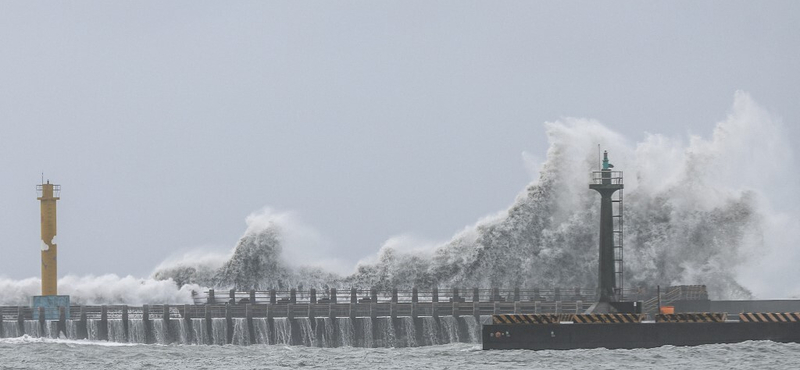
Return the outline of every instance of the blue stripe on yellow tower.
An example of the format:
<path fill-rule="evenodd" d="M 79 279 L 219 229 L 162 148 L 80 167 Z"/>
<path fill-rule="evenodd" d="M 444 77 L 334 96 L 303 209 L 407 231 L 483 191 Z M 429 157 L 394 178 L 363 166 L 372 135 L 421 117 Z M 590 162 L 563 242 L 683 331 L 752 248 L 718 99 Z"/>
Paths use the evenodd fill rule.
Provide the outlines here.
<path fill-rule="evenodd" d="M 55 241 L 57 233 L 57 214 L 56 203 L 59 199 L 60 191 L 60 185 L 49 184 L 49 179 L 47 182 L 37 186 L 37 190 L 39 197 L 41 208 L 41 272 L 42 296 L 52 296 L 57 295 L 57 245 Z"/>

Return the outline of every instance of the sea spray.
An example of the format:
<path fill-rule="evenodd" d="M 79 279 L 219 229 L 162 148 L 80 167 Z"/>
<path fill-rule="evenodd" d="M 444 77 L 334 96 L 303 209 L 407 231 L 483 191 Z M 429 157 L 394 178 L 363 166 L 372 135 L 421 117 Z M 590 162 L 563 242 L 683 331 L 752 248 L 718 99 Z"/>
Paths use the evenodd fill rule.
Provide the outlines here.
<path fill-rule="evenodd" d="M 534 287 L 577 286 L 592 288 L 596 283 L 599 196 L 588 190 L 588 172 L 597 168 L 597 143 L 609 151 L 612 163 L 625 173 L 625 287 L 653 292 L 656 285 L 706 284 L 712 299 L 751 297 L 748 287 L 753 286 L 757 295 L 784 296 L 798 293 L 798 274 L 790 265 L 800 254 L 792 246 L 800 229 L 797 216 L 776 205 L 797 203 L 794 193 L 778 187 L 796 185 L 791 148 L 781 123 L 756 104 L 746 93 L 737 92 L 730 115 L 716 125 L 710 138 L 692 137 L 687 141 L 651 133 L 638 142 L 632 142 L 594 120 L 567 118 L 545 124 L 550 147 L 536 179 L 520 193 L 509 208 L 485 218 L 457 233 L 451 240 L 425 252 L 406 252 L 396 246 L 394 237 L 381 248 L 372 262 L 361 263 L 354 274 L 340 276 L 316 267 L 300 266 L 301 261 L 286 262 L 283 252 L 293 248 L 286 236 L 289 225 L 285 214 L 268 210 L 248 216 L 248 228 L 230 254 L 192 258 L 159 265 L 150 280 L 110 275 L 61 278 L 58 289 L 72 296 L 73 304 L 192 304 L 192 295 L 209 287 L 224 289 L 348 288 L 352 287 L 381 289 L 441 286 L 527 288 Z M 0 278 L 0 305 L 25 305 L 41 286 L 38 279 L 13 280 Z M 778 268 L 763 268 L 762 261 Z"/>
<path fill-rule="evenodd" d="M 634 145 L 596 121 L 568 118 L 546 124 L 550 147 L 537 179 L 520 194 L 509 209 L 480 221 L 426 254 L 401 252 L 390 241 L 382 248 L 374 262 L 361 264 L 353 275 L 338 277 L 318 271 L 302 274 L 281 261 L 281 216 L 272 214 L 250 216 L 249 227 L 225 265 L 212 276 L 195 276 L 194 281 L 224 287 L 264 289 L 297 286 L 326 288 L 351 286 L 384 289 L 430 286 L 525 287 L 579 286 L 590 288 L 596 285 L 599 196 L 588 190 L 589 172 L 597 167 L 597 143 L 609 150 L 612 162 L 625 173 L 625 283 L 628 288 L 654 290 L 656 285 L 707 284 L 712 298 L 746 298 L 752 295 L 737 279 L 737 270 L 757 251 L 767 250 L 763 236 L 768 226 L 764 203 L 770 201 L 758 189 L 780 178 L 783 167 L 774 165 L 792 156 L 778 122 L 761 109 L 745 93 L 737 93 L 732 112 L 724 121 L 718 123 L 710 140 L 692 136 L 688 146 L 677 140 L 651 135 Z M 772 235 L 788 232 L 783 230 L 769 230 Z M 755 171 L 752 176 L 742 177 L 743 172 Z M 251 219 L 262 219 L 256 225 Z"/>
<path fill-rule="evenodd" d="M 149 278 L 145 279 L 135 278 L 131 276 L 120 277 L 112 274 L 97 276 L 79 276 L 68 275 L 58 280 L 59 293 L 70 296 L 71 305 L 84 305 L 125 304 L 133 306 L 140 306 L 144 304 L 193 304 L 192 292 L 198 292 L 204 289 L 194 284 L 177 286 L 173 280 L 169 279 L 160 280 Z M 11 306 L 22 306 L 29 305 L 30 297 L 40 293 L 41 285 L 39 278 L 32 278 L 21 280 L 13 280 L 0 277 L 0 305 Z"/>

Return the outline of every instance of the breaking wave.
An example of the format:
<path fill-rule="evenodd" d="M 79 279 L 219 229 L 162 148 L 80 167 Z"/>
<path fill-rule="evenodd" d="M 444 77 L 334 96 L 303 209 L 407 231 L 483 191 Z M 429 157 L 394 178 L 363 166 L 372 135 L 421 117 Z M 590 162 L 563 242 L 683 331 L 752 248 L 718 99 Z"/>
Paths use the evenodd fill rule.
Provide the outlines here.
<path fill-rule="evenodd" d="M 635 144 L 593 119 L 566 118 L 544 124 L 550 147 L 536 177 L 516 198 L 508 209 L 487 217 L 455 234 L 449 241 L 432 245 L 402 236 L 388 239 L 375 255 L 348 271 L 335 256 L 335 250 L 311 228 L 304 225 L 294 214 L 265 209 L 247 217 L 247 230 L 229 254 L 191 253 L 164 261 L 147 280 L 111 275 L 96 277 L 64 277 L 59 282 L 59 291 L 72 296 L 74 304 L 130 303 L 191 303 L 191 292 L 211 287 L 222 289 L 355 288 L 466 287 L 596 287 L 600 196 L 588 189 L 589 172 L 598 166 L 597 144 L 608 150 L 613 164 L 625 174 L 624 206 L 625 288 L 653 289 L 657 285 L 706 284 L 712 299 L 800 295 L 799 273 L 792 265 L 800 256 L 791 243 L 798 239 L 800 227 L 796 215 L 774 209 L 791 193 L 775 185 L 797 188 L 796 174 L 787 170 L 792 162 L 792 152 L 781 123 L 753 101 L 746 93 L 737 92 L 729 115 L 716 125 L 710 139 L 692 135 L 686 140 L 650 134 Z M 39 289 L 39 279 L 0 280 L 0 304 L 25 304 Z"/>
<path fill-rule="evenodd" d="M 282 259 L 283 249 L 293 247 L 285 241 L 286 216 L 267 211 L 248 217 L 248 229 L 230 256 L 216 268 L 203 268 L 188 261 L 157 269 L 154 278 L 226 288 L 251 289 L 302 287 L 352 287 L 401 288 L 435 286 L 492 286 L 501 287 L 596 286 L 599 196 L 588 188 L 588 173 L 598 167 L 597 144 L 608 150 L 616 168 L 625 171 L 625 288 L 652 288 L 657 285 L 706 284 L 713 298 L 747 298 L 753 295 L 738 275 L 767 251 L 785 251 L 789 240 L 787 232 L 774 229 L 768 198 L 762 190 L 783 177 L 792 154 L 780 122 L 755 103 L 746 93 L 737 91 L 729 117 L 717 124 L 710 139 L 693 136 L 686 142 L 656 134 L 647 134 L 643 141 L 633 144 L 595 120 L 568 118 L 545 124 L 550 147 L 537 179 L 527 187 L 507 210 L 486 218 L 456 234 L 450 241 L 423 251 L 407 252 L 395 246 L 397 239 L 390 239 L 371 262 L 361 262 L 354 273 L 339 275 L 318 267 L 293 266 Z"/>
<path fill-rule="evenodd" d="M 59 279 L 58 284 L 59 294 L 70 295 L 71 305 L 87 305 L 120 304 L 137 305 L 163 303 L 172 304 L 185 304 L 192 303 L 192 290 L 199 291 L 202 287 L 195 285 L 183 283 L 180 287 L 171 279 L 158 280 L 154 279 L 140 279 L 130 276 L 120 277 L 113 274 L 98 276 L 85 276 L 81 277 L 69 275 Z M 38 277 L 19 280 L 0 278 L 0 305 L 7 305 L 22 306 L 30 304 L 31 297 L 41 293 L 41 281 Z"/>

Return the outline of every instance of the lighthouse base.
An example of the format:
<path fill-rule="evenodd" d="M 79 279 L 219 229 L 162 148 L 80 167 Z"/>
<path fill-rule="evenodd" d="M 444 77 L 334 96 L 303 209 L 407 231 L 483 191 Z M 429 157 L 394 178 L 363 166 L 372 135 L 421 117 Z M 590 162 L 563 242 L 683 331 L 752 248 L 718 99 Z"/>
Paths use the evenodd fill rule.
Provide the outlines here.
<path fill-rule="evenodd" d="M 48 296 L 32 296 L 32 312 L 34 320 L 39 320 L 40 307 L 44 308 L 44 320 L 59 320 L 60 316 L 60 308 L 64 306 L 65 313 L 65 317 L 70 318 L 70 296 L 66 295 L 50 295 Z"/>

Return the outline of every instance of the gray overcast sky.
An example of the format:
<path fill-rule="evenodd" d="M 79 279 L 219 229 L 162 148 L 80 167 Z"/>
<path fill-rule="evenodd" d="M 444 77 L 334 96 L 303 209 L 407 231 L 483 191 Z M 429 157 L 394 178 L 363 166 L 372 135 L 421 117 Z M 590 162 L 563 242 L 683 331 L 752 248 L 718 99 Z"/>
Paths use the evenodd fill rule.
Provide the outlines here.
<path fill-rule="evenodd" d="M 17 279 L 39 275 L 39 211 L 35 190 L 41 174 L 64 187 L 59 205 L 59 275 L 116 273 L 145 276 L 166 257 L 200 247 L 227 252 L 245 230 L 244 217 L 265 206 L 293 211 L 324 238 L 341 257 L 352 263 L 374 252 L 390 236 L 407 233 L 441 241 L 485 215 L 505 209 L 532 178 L 521 157 L 523 150 L 543 159 L 547 146 L 542 123 L 566 116 L 596 118 L 635 142 L 648 132 L 680 137 L 693 133 L 707 136 L 730 109 L 736 89 L 744 90 L 787 125 L 793 142 L 800 140 L 800 1 L 522 2 L 500 1 L 341 2 L 99 2 L 3 1 L 0 10 L 0 275 Z"/>

